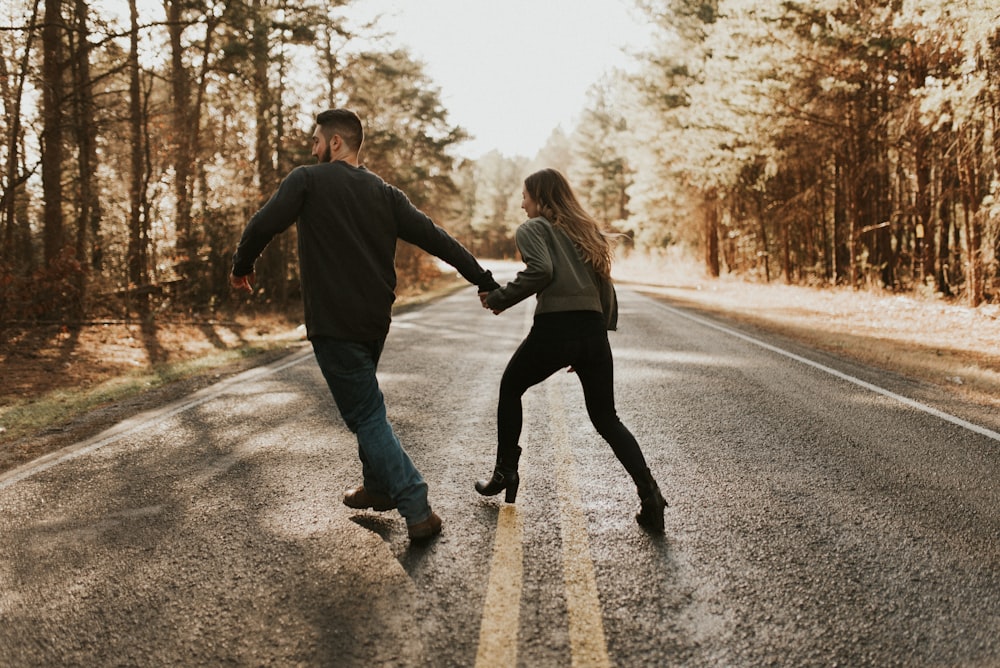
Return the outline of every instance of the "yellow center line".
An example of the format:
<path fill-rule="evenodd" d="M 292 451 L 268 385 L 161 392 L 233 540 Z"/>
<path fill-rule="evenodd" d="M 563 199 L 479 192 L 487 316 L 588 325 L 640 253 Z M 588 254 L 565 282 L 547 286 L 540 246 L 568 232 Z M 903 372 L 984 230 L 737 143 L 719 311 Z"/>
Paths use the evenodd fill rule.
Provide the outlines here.
<path fill-rule="evenodd" d="M 479 668 L 513 666 L 517 664 L 517 643 L 522 582 L 522 518 L 516 506 L 504 504 L 499 511 L 494 550 L 481 625 L 479 642 L 475 666 Z"/>
<path fill-rule="evenodd" d="M 575 467 L 566 424 L 563 395 L 557 382 L 548 382 L 547 392 L 555 449 L 557 486 L 560 508 L 564 576 L 569 623 L 571 665 L 575 667 L 610 667 L 601 611 L 586 525 L 575 475 Z M 522 517 L 517 506 L 504 504 L 500 508 L 475 664 L 476 668 L 517 666 L 518 633 L 523 571 L 523 530 Z M 525 310 L 524 329 L 526 333 L 532 322 L 531 310 Z M 533 442 L 529 435 L 525 435 L 525 442 Z"/>
<path fill-rule="evenodd" d="M 608 655 L 600 604 L 584 515 L 580 502 L 580 495 L 574 471 L 575 467 L 566 424 L 563 395 L 557 383 L 548 383 L 549 408 L 555 444 L 557 485 L 561 514 L 561 533 L 563 548 L 563 564 L 569 622 L 572 666 L 610 667 L 611 663 Z"/>
<path fill-rule="evenodd" d="M 484 606 L 475 666 L 479 668 L 503 668 L 517 665 L 517 655 L 520 605 L 522 588 L 523 560 L 523 534 L 522 517 L 516 505 L 503 504 L 499 511 L 489 578 Z M 532 323 L 532 310 L 525 308 L 522 323 L 522 335 L 526 335 Z"/>

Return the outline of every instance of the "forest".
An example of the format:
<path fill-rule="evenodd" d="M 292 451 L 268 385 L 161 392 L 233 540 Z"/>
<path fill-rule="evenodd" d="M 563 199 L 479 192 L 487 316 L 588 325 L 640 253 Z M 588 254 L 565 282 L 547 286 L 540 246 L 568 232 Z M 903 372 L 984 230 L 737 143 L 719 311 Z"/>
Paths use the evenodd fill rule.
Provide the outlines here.
<path fill-rule="evenodd" d="M 575 128 L 557 128 L 536 157 L 489 153 L 474 161 L 457 157 L 468 131 L 453 123 L 422 63 L 371 24 L 356 22 L 352 0 L 156 0 L 152 8 L 135 0 L 7 0 L 0 16 L 0 188 L 0 323 L 145 318 L 170 315 L 209 316 L 233 301 L 226 281 L 241 228 L 292 167 L 309 162 L 309 138 L 318 109 L 348 106 L 366 122 L 365 163 L 481 257 L 513 256 L 522 178 L 543 164 L 565 171 L 592 212 L 621 239 L 620 252 L 659 256 L 674 248 L 696 256 L 708 275 L 938 295 L 974 306 L 1000 298 L 1000 138 L 1000 11 L 991 0 L 815 0 L 635 0 L 656 34 L 635 72 L 610 72 L 594 85 Z M 258 263 L 259 303 L 278 310 L 299 304 L 294 233 L 273 241 Z M 421 284 L 436 271 L 425 255 L 403 245 L 396 259 L 401 284 Z"/>

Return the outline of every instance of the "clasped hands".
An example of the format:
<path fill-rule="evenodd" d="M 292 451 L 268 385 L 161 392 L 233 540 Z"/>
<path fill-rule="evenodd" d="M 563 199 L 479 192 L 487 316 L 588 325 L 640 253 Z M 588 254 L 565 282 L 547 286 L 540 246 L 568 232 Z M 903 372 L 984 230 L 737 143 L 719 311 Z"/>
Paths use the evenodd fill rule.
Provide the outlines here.
<path fill-rule="evenodd" d="M 493 314 L 498 315 L 504 310 L 502 309 L 495 309 L 489 306 L 487 302 L 487 298 L 490 292 L 484 291 L 480 291 L 478 294 L 481 304 L 485 309 L 490 310 Z"/>

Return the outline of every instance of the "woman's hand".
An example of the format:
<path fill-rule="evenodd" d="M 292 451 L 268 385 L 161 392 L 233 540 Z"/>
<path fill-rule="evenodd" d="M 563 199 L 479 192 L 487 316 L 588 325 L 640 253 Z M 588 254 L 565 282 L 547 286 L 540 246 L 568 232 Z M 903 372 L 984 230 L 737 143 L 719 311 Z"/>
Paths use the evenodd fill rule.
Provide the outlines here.
<path fill-rule="evenodd" d="M 487 300 L 489 293 L 484 291 L 478 293 L 480 300 L 481 304 L 485 309 L 489 310 L 496 315 L 499 315 L 504 309 L 494 309 L 488 305 Z"/>

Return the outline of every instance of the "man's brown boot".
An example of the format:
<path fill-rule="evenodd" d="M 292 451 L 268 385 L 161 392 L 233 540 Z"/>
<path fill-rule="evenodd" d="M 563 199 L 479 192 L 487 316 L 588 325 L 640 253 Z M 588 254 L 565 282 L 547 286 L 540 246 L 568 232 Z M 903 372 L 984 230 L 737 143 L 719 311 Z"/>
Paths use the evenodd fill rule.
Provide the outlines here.
<path fill-rule="evenodd" d="M 438 515 L 432 511 L 428 518 L 421 522 L 408 526 L 408 535 L 411 541 L 428 539 L 440 533 L 442 529 L 442 521 Z"/>
<path fill-rule="evenodd" d="M 356 488 L 348 490 L 344 495 L 343 502 L 346 506 L 356 509 L 372 509 L 380 512 L 395 509 L 398 505 L 388 496 L 383 494 L 368 492 L 363 485 Z"/>

